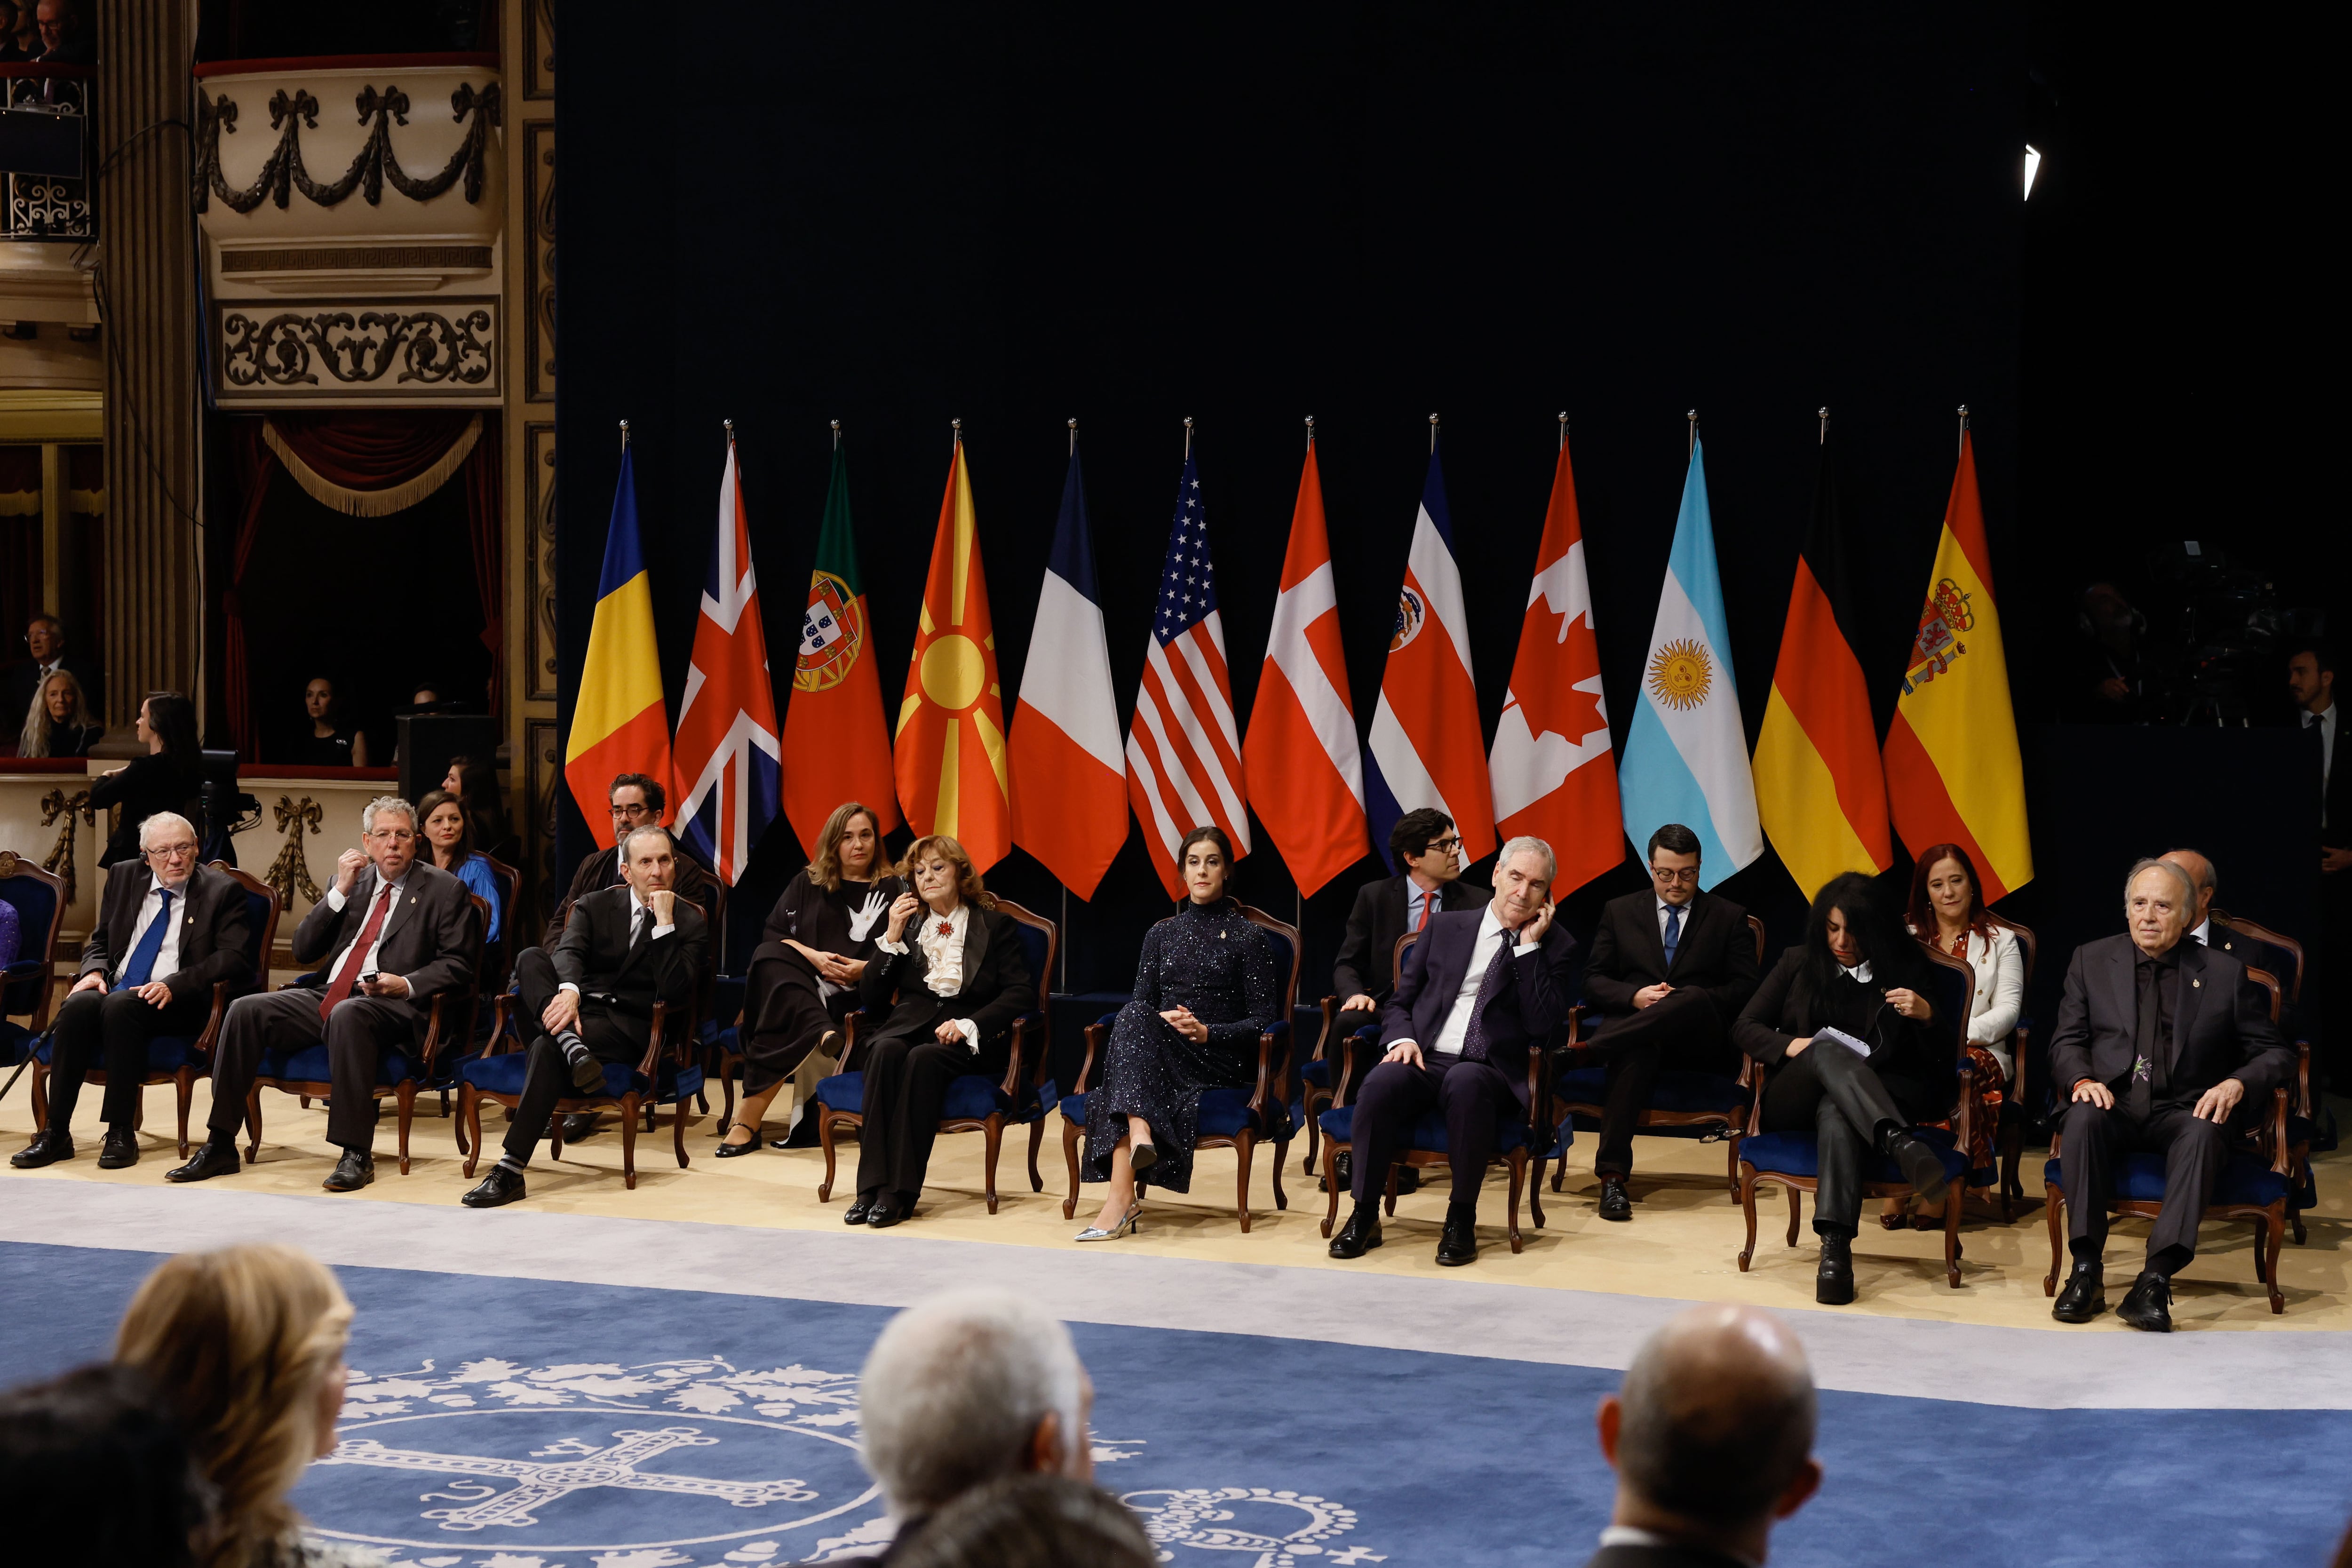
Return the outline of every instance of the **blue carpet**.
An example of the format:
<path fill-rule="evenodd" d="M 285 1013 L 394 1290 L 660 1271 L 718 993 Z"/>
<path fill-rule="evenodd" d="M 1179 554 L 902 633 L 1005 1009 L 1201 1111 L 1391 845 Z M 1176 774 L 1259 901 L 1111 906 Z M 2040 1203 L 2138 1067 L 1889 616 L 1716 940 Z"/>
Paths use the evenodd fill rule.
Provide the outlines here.
<path fill-rule="evenodd" d="M 436 1568 L 756 1568 L 845 1550 L 881 1510 L 855 1459 L 855 1373 L 887 1311 L 834 1304 L 372 1268 L 339 1271 L 358 1310 L 350 1363 L 356 1374 L 336 1460 L 313 1468 L 296 1500 L 321 1531 L 384 1544 L 392 1561 Z M 1098 1479 L 1142 1510 L 1169 1563 L 1235 1567 L 1580 1563 L 1605 1518 L 1612 1485 L 1590 1436 L 1592 1405 L 1617 1380 L 1609 1371 L 1267 1338 L 1076 1324 L 1073 1331 L 1096 1380 Z M 2289 1411 L 2058 1411 L 1833 1392 L 1823 1396 L 1823 1494 L 1775 1535 L 1772 1563 L 1807 1568 L 1898 1563 L 2316 1564 L 2325 1561 L 2352 1505 L 2342 1454 L 2352 1448 L 2352 1413 Z M 0 1382 L 35 1377 L 105 1353 L 113 1323 L 152 1255 L 0 1242 L 0 1296 L 14 1310 L 0 1346 Z"/>

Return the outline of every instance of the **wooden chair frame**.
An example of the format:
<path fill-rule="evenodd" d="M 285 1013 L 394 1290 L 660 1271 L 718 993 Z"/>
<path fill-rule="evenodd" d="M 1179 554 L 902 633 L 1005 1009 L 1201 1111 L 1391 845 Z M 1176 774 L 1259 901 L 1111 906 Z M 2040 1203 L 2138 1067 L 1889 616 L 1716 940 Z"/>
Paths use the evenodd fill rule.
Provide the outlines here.
<path fill-rule="evenodd" d="M 1739 1147 L 1746 1134 L 1746 1121 L 1734 1112 L 1699 1111 L 1664 1111 L 1645 1107 L 1637 1119 L 1636 1127 L 1719 1127 L 1724 1130 L 1727 1145 L 1727 1189 L 1733 1201 L 1738 1201 L 1739 1193 Z M 1568 1039 L 1559 1051 L 1562 1058 L 1589 1049 L 1581 1041 L 1582 1024 L 1592 1009 L 1581 1003 L 1571 1008 Z M 1580 1114 L 1595 1120 L 1604 1115 L 1604 1105 L 1567 1100 L 1555 1093 L 1552 1108 L 1556 1122 Z M 1746 916 L 1760 970 L 1767 941 L 1765 926 L 1758 916 Z M 1743 1089 L 1751 1087 L 1753 1064 L 1744 1055 L 1740 1057 L 1735 1081 Z M 1563 1158 L 1552 1173 L 1552 1192 L 1561 1192 L 1567 1163 Z"/>
<path fill-rule="evenodd" d="M 1304 1112 L 1308 1148 L 1302 1165 L 1302 1174 L 1314 1174 L 1318 1158 L 1319 1134 L 1318 1110 L 1331 1109 L 1336 1094 L 1336 1079 L 1332 1089 L 1322 1089 L 1305 1080 L 1302 1068 L 1301 1107 Z M 1339 996 L 1328 995 L 1321 999 L 1322 1029 L 1308 1062 L 1329 1060 L 1328 1050 L 1338 1026 Z M 1391 981 L 1402 967 L 1403 955 L 1419 931 L 1402 932 L 1392 948 Z M 1369 1023 L 1378 1025 L 1382 1008 L 1376 1005 Z M 1365 1026 L 1356 1025 L 1349 1033 Z"/>
<path fill-rule="evenodd" d="M 2011 1034 L 2011 1071 L 2007 1101 L 2015 1107 L 2016 1115 L 2005 1119 L 1994 1129 L 2000 1170 L 1998 1194 L 2000 1215 L 2004 1225 L 2014 1218 L 2015 1205 L 2025 1198 L 2021 1178 L 2024 1124 L 2027 1118 L 2031 1025 L 2021 1009 L 2020 1019 Z M 1988 910 L 1986 915 L 1994 924 L 2013 932 L 2021 946 L 2024 959 L 2025 994 L 2030 995 L 2038 955 L 2038 938 L 2030 928 Z"/>
<path fill-rule="evenodd" d="M 176 1089 L 177 1142 L 180 1157 L 186 1158 L 191 1146 L 188 1132 L 194 1086 L 200 1069 L 206 1071 L 227 1007 L 234 999 L 228 981 L 219 981 L 214 984 L 210 1011 L 203 1028 L 191 1047 L 192 1059 L 171 1073 L 143 1075 L 142 1089 L 172 1082 Z M 242 869 L 216 860 L 210 867 L 233 878 L 249 896 L 267 899 L 268 914 L 258 933 L 255 991 L 265 990 L 268 959 L 282 908 L 275 889 Z M 36 1058 L 33 1065 L 31 1096 L 37 1128 L 47 1128 L 48 1108 L 45 1083 L 54 1068 Z M 103 1087 L 107 1081 L 104 1068 L 94 1066 L 85 1071 L 84 1084 Z M 134 1128 L 143 1127 L 144 1094 L 136 1111 Z"/>
<path fill-rule="evenodd" d="M 1024 1085 L 1034 1092 L 1041 1089 L 1052 1063 L 1049 984 L 1060 936 L 1055 922 L 1008 900 L 998 898 L 995 908 L 1025 926 L 1045 931 L 1046 942 L 1045 973 L 1037 977 L 1038 1007 L 1013 1021 L 1007 1070 L 998 1092 L 1018 1105 Z M 944 1118 L 938 1126 L 940 1134 L 979 1131 L 984 1135 L 984 1196 L 988 1214 L 997 1214 L 1000 1202 L 996 1178 L 1003 1131 L 1011 1116 L 1000 1109 L 982 1118 Z M 820 1102 L 815 1106 L 819 1140 L 824 1159 L 824 1173 L 817 1190 L 820 1202 L 828 1202 L 835 1182 L 837 1133 L 862 1131 L 863 1112 L 839 1110 Z M 1044 1184 L 1038 1164 L 1045 1108 L 1040 1094 L 1037 1116 L 1030 1123 L 1027 1167 L 1033 1193 L 1042 1193 Z M 849 1014 L 843 1023 L 842 1070 L 852 1071 L 866 1012 L 862 1008 Z"/>
<path fill-rule="evenodd" d="M 1746 1223 L 1746 1243 L 1738 1258 L 1740 1272 L 1748 1272 L 1758 1235 L 1757 1187 L 1763 1183 L 1778 1185 L 1788 1191 L 1790 1213 L 1785 1242 L 1792 1248 L 1798 1245 L 1803 1193 L 1818 1193 L 1819 1178 L 1761 1170 L 1743 1157 L 1740 1165 L 1740 1197 Z M 1964 1161 L 1971 1131 L 1973 1072 L 1960 1046 L 1966 1039 L 1966 1012 L 1955 1022 L 1957 1068 L 1956 1109 L 1949 1121 Z M 1945 1272 L 1949 1289 L 1961 1288 L 1959 1263 L 1963 1251 L 1958 1230 L 1962 1204 L 1958 1191 L 1948 1193 L 1943 1223 Z M 1963 997 L 1974 997 L 1974 966 L 1922 944 L 1929 960 L 1960 974 Z M 1759 1136 L 1768 1075 L 1761 1071 L 1751 1074 L 1754 1088 L 1746 1136 Z M 1862 1184 L 1864 1199 L 1906 1195 L 1913 1190 L 1907 1182 L 1865 1182 Z"/>
<path fill-rule="evenodd" d="M 41 965 L 33 1007 L 29 1011 L 29 1034 L 37 1037 L 47 1028 L 55 998 L 58 952 L 67 900 L 63 879 L 12 851 L 0 849 L 0 879 L 25 878 L 47 886 L 52 893 L 53 906 L 46 937 L 39 942 L 40 952 L 20 952 L 18 963 L 38 959 Z"/>

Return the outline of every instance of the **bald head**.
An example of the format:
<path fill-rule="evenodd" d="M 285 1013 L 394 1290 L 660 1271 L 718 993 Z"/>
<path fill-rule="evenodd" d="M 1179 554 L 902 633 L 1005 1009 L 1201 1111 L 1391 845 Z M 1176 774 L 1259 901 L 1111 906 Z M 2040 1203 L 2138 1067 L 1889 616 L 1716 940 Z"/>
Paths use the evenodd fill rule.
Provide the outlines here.
<path fill-rule="evenodd" d="M 2192 928 L 2202 923 L 2209 915 L 2211 903 L 2217 890 L 2218 876 L 2212 862 L 2201 853 L 2193 849 L 2180 848 L 2168 851 L 2159 858 L 2164 862 L 2177 867 L 2186 873 L 2194 886 L 2197 902 L 2187 923 Z"/>
<path fill-rule="evenodd" d="M 1622 1483 L 1653 1508 L 1705 1528 L 1735 1528 L 1772 1518 L 1808 1464 L 1816 1426 L 1816 1395 L 1807 1359 L 1793 1334 L 1778 1319 L 1752 1308 L 1709 1304 L 1684 1311 L 1649 1339 L 1630 1366 L 1618 1397 L 1621 1414 L 1615 1458 Z"/>

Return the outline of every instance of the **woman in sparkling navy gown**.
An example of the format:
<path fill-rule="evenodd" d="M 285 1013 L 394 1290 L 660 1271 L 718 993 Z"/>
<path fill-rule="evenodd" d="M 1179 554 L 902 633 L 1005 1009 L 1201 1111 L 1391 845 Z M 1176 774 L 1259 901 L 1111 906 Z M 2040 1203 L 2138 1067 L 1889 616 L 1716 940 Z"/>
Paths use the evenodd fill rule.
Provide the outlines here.
<path fill-rule="evenodd" d="M 1177 914 L 1154 925 L 1145 935 L 1133 998 L 1117 1016 L 1089 1101 L 1082 1180 L 1110 1184 L 1098 1218 L 1077 1240 L 1108 1239 L 1135 1226 L 1138 1175 L 1175 1192 L 1189 1191 L 1201 1094 L 1212 1087 L 1253 1088 L 1259 1037 L 1277 1019 L 1282 1003 L 1276 954 L 1265 934 L 1224 892 L 1232 855 L 1224 832 L 1208 826 L 1190 833 L 1178 854 L 1189 900 Z"/>

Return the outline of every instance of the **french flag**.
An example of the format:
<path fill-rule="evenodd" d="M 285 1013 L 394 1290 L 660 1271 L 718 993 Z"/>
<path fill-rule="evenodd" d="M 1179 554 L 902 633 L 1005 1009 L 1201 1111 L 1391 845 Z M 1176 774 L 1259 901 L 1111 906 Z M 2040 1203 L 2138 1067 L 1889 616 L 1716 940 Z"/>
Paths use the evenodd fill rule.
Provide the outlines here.
<path fill-rule="evenodd" d="M 1013 842 L 1032 855 L 1080 900 L 1089 899 L 1125 841 L 1129 822 L 1122 746 L 1086 512 L 1080 463 L 1073 445 L 1054 542 L 1044 582 L 1009 741 Z"/>
<path fill-rule="evenodd" d="M 1385 857 L 1388 832 L 1406 811 L 1430 806 L 1443 812 L 1455 824 L 1465 864 L 1482 858 L 1496 847 L 1484 738 L 1480 727 L 1461 579 L 1455 558 L 1433 415 L 1432 448 L 1381 690 L 1370 726 L 1366 790 L 1371 834 Z"/>
<path fill-rule="evenodd" d="M 730 886 L 739 879 L 758 839 L 781 812 L 781 752 L 761 618 L 730 424 L 713 543 L 673 751 L 679 832 Z"/>

